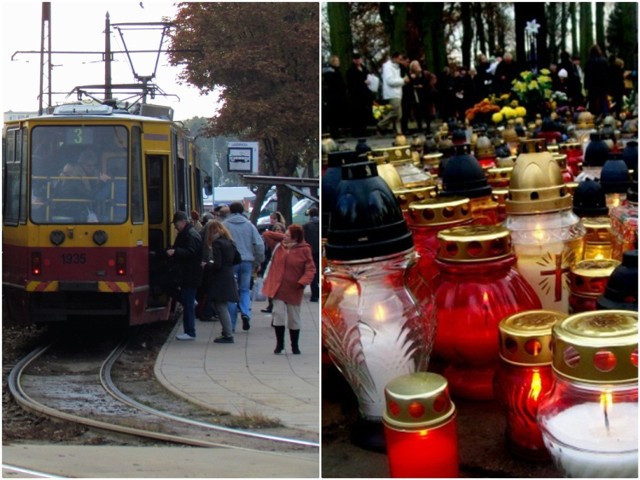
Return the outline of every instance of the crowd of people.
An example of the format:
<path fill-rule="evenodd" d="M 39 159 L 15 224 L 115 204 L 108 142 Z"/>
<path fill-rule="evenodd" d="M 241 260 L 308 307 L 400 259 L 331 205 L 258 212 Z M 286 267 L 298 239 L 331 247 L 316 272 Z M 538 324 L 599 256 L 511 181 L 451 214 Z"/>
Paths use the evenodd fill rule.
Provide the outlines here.
<path fill-rule="evenodd" d="M 492 59 L 481 53 L 473 66 L 449 65 L 437 74 L 426 69 L 423 59 L 412 59 L 400 52 L 393 52 L 381 66 L 379 76 L 375 69 L 368 70 L 359 54 L 354 54 L 352 64 L 342 75 L 339 57 L 332 56 L 322 74 L 322 107 L 323 131 L 335 138 L 348 135 L 362 137 L 373 134 L 431 133 L 431 123 L 436 118 L 446 122 L 455 121 L 465 122 L 465 111 L 491 94 L 500 96 L 511 92 L 513 82 L 525 68 L 518 64 L 509 52 Z M 593 45 L 589 51 L 588 58 L 583 68 L 579 57 L 562 51 L 559 61 L 548 66 L 553 85 L 552 90 L 566 94 L 568 105 L 575 108 L 582 106 L 598 117 L 621 112 L 626 89 L 624 62 L 615 56 L 606 59 L 599 46 Z M 378 120 L 373 117 L 373 102 L 386 106 L 385 112 Z"/>
<path fill-rule="evenodd" d="M 319 302 L 319 212 L 315 206 L 308 210 L 309 221 L 303 225 L 293 224 L 286 227 L 283 215 L 275 211 L 270 227 L 261 235 L 254 224 L 244 215 L 244 206 L 240 201 L 220 206 L 202 216 L 194 210 L 190 215 L 180 210 L 174 214 L 172 222 L 178 233 L 172 246 L 165 251 L 171 262 L 176 281 L 175 299 L 182 307 L 183 332 L 175 337 L 182 341 L 196 340 L 196 317 L 203 321 L 220 321 L 221 335 L 214 339 L 214 343 L 234 343 L 234 335 L 239 315 L 244 331 L 250 331 L 252 320 L 252 289 L 261 288 L 263 294 L 269 298 L 269 307 L 261 311 L 271 314 L 276 340 L 275 354 L 284 352 L 284 328 L 289 327 L 292 354 L 300 354 L 299 341 L 301 326 L 300 308 L 305 287 L 311 285 L 311 302 Z"/>

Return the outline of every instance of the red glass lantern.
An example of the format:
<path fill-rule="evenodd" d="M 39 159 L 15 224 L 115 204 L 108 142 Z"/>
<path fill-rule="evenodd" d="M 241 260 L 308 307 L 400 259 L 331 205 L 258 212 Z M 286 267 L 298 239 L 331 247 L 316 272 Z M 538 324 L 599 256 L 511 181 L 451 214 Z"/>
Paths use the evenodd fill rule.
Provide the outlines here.
<path fill-rule="evenodd" d="M 449 478 L 458 477 L 459 465 L 458 442 L 455 407 L 449 396 L 446 379 L 439 375 L 428 372 L 419 372 L 394 378 L 385 388 L 386 407 L 383 418 L 387 451 L 391 477 L 418 478 Z"/>
<path fill-rule="evenodd" d="M 416 251 L 420 257 L 418 265 L 419 271 L 423 279 L 430 285 L 431 280 L 438 272 L 433 263 L 437 253 L 438 247 L 437 233 L 445 229 L 465 225 L 470 225 L 473 221 L 471 214 L 469 198 L 455 197 L 441 197 L 418 202 L 414 202 L 409 205 L 406 213 L 407 223 L 412 232 Z"/>
<path fill-rule="evenodd" d="M 559 312 L 540 310 L 533 310 L 509 316 L 499 323 L 500 336 L 500 355 L 501 361 L 494 380 L 494 396 L 505 412 L 507 421 L 505 434 L 507 447 L 515 455 L 524 459 L 537 461 L 549 459 L 536 419 L 539 401 L 551 388 L 553 379 L 551 364 L 552 356 L 550 347 L 552 326 L 567 315 Z"/>
<path fill-rule="evenodd" d="M 515 268 L 516 259 L 513 252 L 510 234 L 505 228 L 498 226 L 477 226 L 473 225 L 444 230 L 438 234 L 439 248 L 435 264 L 440 273 L 433 280 L 436 307 L 437 327 L 433 353 L 449 363 L 444 372 L 454 396 L 478 400 L 487 400 L 493 398 L 493 377 L 498 361 L 498 324 L 501 319 L 522 311 L 542 308 L 540 301 L 531 287 Z"/>
<path fill-rule="evenodd" d="M 621 262 L 611 259 L 604 260 L 584 260 L 571 267 L 569 275 L 569 287 L 570 291 L 569 300 L 569 313 L 572 314 L 589 311 L 597 310 L 597 298 L 605 292 L 606 286 L 609 278 L 614 270 Z"/>
<path fill-rule="evenodd" d="M 580 166 L 583 160 L 583 153 L 581 145 L 579 142 L 568 142 L 559 146 L 560 149 L 559 152 L 567 155 L 567 166 L 570 172 L 574 178 L 580 173 Z"/>

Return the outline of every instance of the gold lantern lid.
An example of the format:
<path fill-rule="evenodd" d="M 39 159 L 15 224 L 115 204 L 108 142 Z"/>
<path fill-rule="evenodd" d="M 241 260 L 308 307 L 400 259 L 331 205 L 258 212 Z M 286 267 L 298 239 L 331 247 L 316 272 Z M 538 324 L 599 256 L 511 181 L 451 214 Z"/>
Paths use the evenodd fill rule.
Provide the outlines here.
<path fill-rule="evenodd" d="M 565 313 L 549 310 L 532 310 L 518 313 L 505 318 L 499 323 L 500 341 L 500 357 L 510 364 L 530 366 L 539 365 L 550 365 L 552 361 L 551 341 L 552 337 L 552 327 L 558 321 L 568 317 Z"/>
<path fill-rule="evenodd" d="M 606 284 L 613 271 L 621 262 L 611 259 L 603 259 L 601 260 L 583 260 L 577 263 L 570 269 L 569 278 L 570 289 L 573 294 L 590 297 L 597 297 L 605 292 Z"/>
<path fill-rule="evenodd" d="M 412 159 L 411 153 L 411 149 L 409 145 L 400 145 L 396 146 L 375 148 L 369 153 L 370 156 L 378 158 L 382 157 L 389 161 L 408 160 Z"/>
<path fill-rule="evenodd" d="M 442 152 L 434 152 L 426 154 L 425 153 L 422 157 L 423 161 L 424 164 L 438 166 L 443 154 Z"/>
<path fill-rule="evenodd" d="M 488 182 L 492 185 L 497 184 L 501 184 L 510 181 L 511 174 L 513 170 L 512 165 L 507 167 L 492 167 L 487 169 L 486 173 L 488 178 Z"/>
<path fill-rule="evenodd" d="M 638 354 L 638 312 L 625 310 L 600 310 L 580 313 L 569 317 L 557 323 L 553 328 L 553 369 L 556 374 L 567 379 L 596 384 L 617 384 L 631 382 L 637 382 L 638 376 L 637 358 Z"/>
<path fill-rule="evenodd" d="M 426 186 L 421 186 L 410 188 L 403 188 L 393 189 L 393 192 L 402 210 L 406 211 L 412 203 L 426 200 L 432 197 L 436 192 L 436 185 L 428 185 Z"/>
<path fill-rule="evenodd" d="M 397 170 L 392 164 L 383 162 L 377 163 L 377 168 L 378 174 L 387 184 L 392 190 L 399 189 L 403 188 L 403 183 L 401 178 Z"/>
<path fill-rule="evenodd" d="M 438 427 L 447 423 L 454 418 L 455 407 L 449 395 L 447 381 L 443 376 L 429 372 L 418 372 L 397 377 L 387 384 L 384 391 L 385 395 L 386 406 L 383 416 L 384 424 L 396 430 L 412 431 Z"/>
<path fill-rule="evenodd" d="M 552 155 L 554 159 L 562 170 L 566 170 L 567 166 L 567 156 L 566 154 L 556 153 L 552 153 Z"/>
<path fill-rule="evenodd" d="M 516 215 L 534 214 L 556 212 L 572 208 L 572 199 L 564 184 L 560 167 L 549 152 L 542 152 L 538 153 L 526 153 L 520 154 L 512 172 L 509 188 L 509 197 L 506 201 L 507 214 Z"/>
<path fill-rule="evenodd" d="M 437 236 L 439 243 L 437 256 L 439 260 L 450 262 L 475 262 L 501 259 L 512 255 L 512 242 L 509 230 L 499 225 L 470 225 L 450 228 L 439 232 Z"/>
<path fill-rule="evenodd" d="M 594 118 L 593 114 L 587 111 L 584 111 L 579 113 L 577 121 L 577 129 L 585 129 L 594 128 L 595 123 L 594 122 Z"/>
<path fill-rule="evenodd" d="M 417 226 L 439 226 L 455 224 L 459 224 L 472 221 L 470 202 L 469 198 L 463 197 L 438 197 L 410 203 L 407 210 L 411 225 Z"/>
<path fill-rule="evenodd" d="M 547 148 L 545 139 L 539 138 L 533 139 L 528 139 L 521 141 L 519 150 L 520 154 L 534 153 L 538 153 L 547 151 Z"/>

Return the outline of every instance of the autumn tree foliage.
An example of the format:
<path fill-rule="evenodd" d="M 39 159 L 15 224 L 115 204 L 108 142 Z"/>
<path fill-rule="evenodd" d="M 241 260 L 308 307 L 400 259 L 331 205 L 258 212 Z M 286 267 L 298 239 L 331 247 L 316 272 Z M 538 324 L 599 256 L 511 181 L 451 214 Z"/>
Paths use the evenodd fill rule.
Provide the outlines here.
<path fill-rule="evenodd" d="M 233 135 L 241 139 L 260 142 L 261 175 L 292 176 L 300 166 L 310 171 L 309 165 L 318 158 L 319 104 L 319 11 L 316 3 L 227 3 L 189 2 L 179 4 L 179 10 L 173 21 L 176 26 L 170 47 L 174 50 L 197 50 L 201 53 L 172 53 L 170 63 L 184 65 L 183 81 L 196 86 L 203 93 L 208 93 L 218 86 L 224 87 L 224 104 L 218 116 L 210 118 L 207 133 L 212 136 Z M 279 209 L 290 218 L 291 192 L 282 186 L 278 191 Z M 260 206 L 269 185 L 258 188 L 256 204 Z"/>

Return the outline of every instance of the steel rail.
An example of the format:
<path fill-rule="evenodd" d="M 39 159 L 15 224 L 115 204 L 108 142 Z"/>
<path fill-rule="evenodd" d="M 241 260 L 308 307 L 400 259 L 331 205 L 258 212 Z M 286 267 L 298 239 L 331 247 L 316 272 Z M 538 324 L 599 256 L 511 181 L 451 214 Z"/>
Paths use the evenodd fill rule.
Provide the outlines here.
<path fill-rule="evenodd" d="M 120 346 L 115 349 L 109 357 L 104 362 L 100 371 L 100 378 L 103 388 L 112 396 L 118 400 L 134 408 L 142 410 L 153 415 L 159 416 L 183 423 L 207 429 L 254 438 L 303 446 L 318 447 L 320 443 L 265 434 L 238 429 L 231 428 L 220 425 L 198 421 L 155 409 L 139 402 L 125 394 L 116 386 L 111 377 L 111 369 L 126 346 L 126 342 L 123 342 Z"/>

